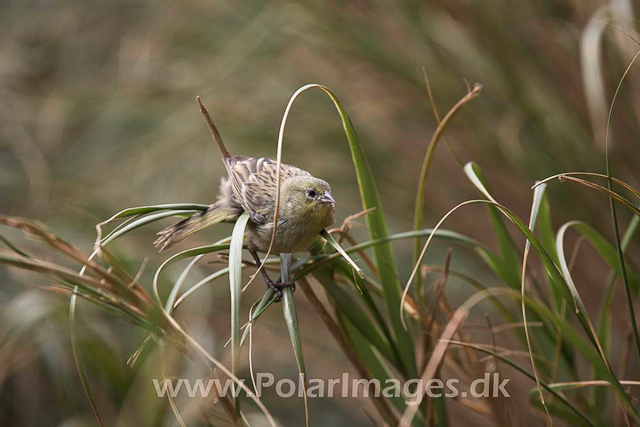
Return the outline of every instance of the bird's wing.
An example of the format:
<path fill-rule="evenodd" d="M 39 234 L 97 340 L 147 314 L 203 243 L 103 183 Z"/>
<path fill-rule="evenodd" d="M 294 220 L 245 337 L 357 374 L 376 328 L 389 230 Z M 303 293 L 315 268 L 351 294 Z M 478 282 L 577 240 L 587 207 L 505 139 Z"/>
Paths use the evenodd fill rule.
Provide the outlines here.
<path fill-rule="evenodd" d="M 248 213 L 253 221 L 259 224 L 263 224 L 272 219 L 275 208 L 275 201 L 277 186 L 277 162 L 267 158 L 255 158 L 243 156 L 235 156 L 230 158 L 225 158 L 225 163 L 232 185 L 234 195 L 244 211 Z M 311 175 L 307 172 L 291 165 L 281 164 L 280 179 L 281 184 L 288 178 L 295 176 Z"/>

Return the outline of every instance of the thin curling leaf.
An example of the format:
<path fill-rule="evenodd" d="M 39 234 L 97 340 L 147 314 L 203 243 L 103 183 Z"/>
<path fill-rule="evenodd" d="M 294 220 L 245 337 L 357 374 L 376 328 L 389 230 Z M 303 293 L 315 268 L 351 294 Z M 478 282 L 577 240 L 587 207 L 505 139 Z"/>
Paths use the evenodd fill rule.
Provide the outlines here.
<path fill-rule="evenodd" d="M 348 115 L 335 94 L 325 86 L 314 84 L 310 84 L 302 87 L 293 95 L 292 100 L 308 89 L 318 88 L 327 94 L 332 101 L 342 121 L 343 127 L 349 144 L 359 189 L 364 210 L 375 208 L 372 212 L 367 215 L 367 226 L 372 239 L 383 239 L 387 237 L 388 233 L 381 202 L 375 181 L 355 131 Z M 385 242 L 374 247 L 374 255 L 385 296 L 385 300 L 395 339 L 400 350 L 405 373 L 410 377 L 417 376 L 417 371 L 412 335 L 403 328 L 402 321 L 399 314 L 401 294 L 401 290 L 395 260 L 389 243 Z"/>
<path fill-rule="evenodd" d="M 96 418 L 98 425 L 102 427 L 104 425 L 100 416 L 92 391 L 86 371 L 76 333 L 75 322 L 75 317 L 78 287 L 75 287 L 71 295 L 69 309 L 69 316 L 70 338 L 72 347 L 72 351 L 77 371 L 93 412 Z"/>
<path fill-rule="evenodd" d="M 240 367 L 240 306 L 242 283 L 242 253 L 245 229 L 249 218 L 248 213 L 243 213 L 236 221 L 232 234 L 229 250 L 229 280 L 231 300 L 231 338 L 232 342 L 231 351 L 231 370 L 237 377 Z M 239 408 L 238 402 L 236 398 L 236 408 Z"/>
<path fill-rule="evenodd" d="M 344 250 L 340 245 L 326 230 L 322 230 L 321 235 L 337 252 L 341 254 L 344 258 L 353 268 L 362 279 L 364 276 L 362 270 L 351 258 Z"/>
<path fill-rule="evenodd" d="M 306 370 L 304 362 L 301 338 L 299 329 L 298 320 L 292 287 L 286 287 L 282 290 L 283 296 L 283 313 L 293 348 L 296 361 L 303 384 L 306 426 L 309 427 L 310 423 L 309 405 L 307 391 L 307 381 Z M 283 282 L 289 282 L 291 277 L 291 254 L 281 254 L 281 277 Z"/>

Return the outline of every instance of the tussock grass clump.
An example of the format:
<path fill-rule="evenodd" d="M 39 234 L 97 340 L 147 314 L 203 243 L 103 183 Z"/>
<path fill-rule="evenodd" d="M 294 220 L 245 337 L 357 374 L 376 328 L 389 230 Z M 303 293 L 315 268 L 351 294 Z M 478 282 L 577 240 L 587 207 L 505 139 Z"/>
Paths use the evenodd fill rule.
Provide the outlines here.
<path fill-rule="evenodd" d="M 352 367 L 364 379 L 410 381 L 461 377 L 470 380 L 487 371 L 496 372 L 508 366 L 530 382 L 529 406 L 544 417 L 574 425 L 605 425 L 609 416 L 608 404 L 631 425 L 640 422 L 637 402 L 630 387 L 640 385 L 626 376 L 627 367 L 640 361 L 640 345 L 634 308 L 640 289 L 640 283 L 626 252 L 640 224 L 639 190 L 614 177 L 606 143 L 606 175 L 593 172 L 567 172 L 544 179 L 533 186 L 529 216 L 525 219 L 497 200 L 479 164 L 459 161 L 460 171 L 477 192 L 479 198 L 458 203 L 431 228 L 423 227 L 427 179 L 439 142 L 457 112 L 480 94 L 483 86 L 475 85 L 442 118 L 433 106 L 438 126 L 428 146 L 418 181 L 412 231 L 390 234 L 376 182 L 350 118 L 333 91 L 315 83 L 296 90 L 286 108 L 279 135 L 276 159 L 281 163 L 287 119 L 295 100 L 308 90 L 319 90 L 328 96 L 338 112 L 350 150 L 362 207 L 337 228 L 324 231 L 307 255 L 265 257 L 264 268 L 280 268 L 281 279 L 295 281 L 311 305 Z M 271 426 L 277 422 L 252 388 L 239 379 L 246 365 L 253 379 L 251 340 L 254 326 L 266 311 L 274 309 L 275 294 L 269 288 L 242 320 L 243 268 L 259 266 L 243 257 L 243 239 L 248 217 L 245 213 L 234 223 L 232 235 L 212 244 L 180 251 L 164 261 L 149 284 L 127 270 L 109 249 L 115 240 L 167 217 L 185 217 L 207 209 L 206 205 L 183 203 L 127 208 L 98 225 L 94 253 L 87 255 L 34 222 L 0 215 L 2 227 L 18 229 L 47 249 L 46 255 L 34 255 L 22 249 L 22 245 L 1 235 L 0 263 L 47 276 L 43 288 L 69 297 L 70 336 L 76 368 L 99 424 L 103 424 L 100 407 L 84 364 L 82 347 L 76 337 L 76 304 L 78 296 L 139 327 L 148 333 L 129 361 L 132 366 L 156 347 L 161 356 L 172 346 L 188 363 L 207 368 L 208 375 L 230 377 L 250 398 L 221 395 L 205 403 L 200 413 L 222 408 L 226 421 L 235 425 L 249 424 L 256 405 Z M 459 404 L 498 425 L 518 424 L 522 417 L 509 399 L 476 400 L 459 395 L 451 404 L 444 398 L 422 397 L 415 403 L 408 396 L 390 397 L 370 395 L 366 400 L 368 415 L 380 425 L 447 425 L 451 405 Z M 211 355 L 175 317 L 174 309 L 213 281 L 227 275 L 230 292 L 230 334 L 227 365 L 220 361 L 226 354 Z M 609 197 L 614 240 L 610 241 L 586 222 L 570 221 L 554 229 L 547 186 L 559 182 L 577 184 Z M 598 315 L 589 313 L 574 278 L 574 252 L 568 252 L 564 241 L 570 229 L 594 249 L 611 270 Z M 442 226 L 450 216 L 479 205 L 487 209 L 498 249 Z M 281 307 L 298 369 L 303 379 L 306 426 L 314 419 L 306 392 L 307 369 L 293 290 L 285 288 Z M 630 337 L 623 364 L 615 366 L 613 359 L 611 309 L 617 278 L 621 279 L 627 303 Z M 451 257 L 457 252 L 473 253 L 500 282 L 491 287 L 451 267 Z M 414 266 L 408 278 L 399 274 L 392 242 L 405 239 L 414 241 Z M 468 332 L 465 322 L 484 301 L 492 305 L 484 327 L 491 337 L 483 341 Z M 214 256 L 228 264 L 188 287 L 190 271 L 199 263 Z M 436 237 L 451 246 L 441 266 L 424 264 L 425 254 Z M 446 284 L 454 277 L 470 287 L 468 299 L 455 308 L 449 300 Z M 167 294 L 160 291 L 163 274 L 169 266 L 189 260 Z M 365 219 L 369 239 L 358 242 L 351 234 L 352 224 Z M 167 401 L 180 425 L 192 421 L 171 396 Z M 495 335 L 509 330 L 512 348 L 497 346 Z M 626 227 L 621 227 L 617 206 L 633 214 Z M 250 350 L 248 363 L 241 355 L 248 338 Z M 539 260 L 540 270 L 529 268 L 531 255 Z M 432 289 L 428 287 L 427 274 L 439 276 Z M 604 136 L 608 139 L 613 103 Z M 203 105 L 199 103 L 212 128 L 216 129 Z M 519 247 L 514 231 L 526 243 Z"/>

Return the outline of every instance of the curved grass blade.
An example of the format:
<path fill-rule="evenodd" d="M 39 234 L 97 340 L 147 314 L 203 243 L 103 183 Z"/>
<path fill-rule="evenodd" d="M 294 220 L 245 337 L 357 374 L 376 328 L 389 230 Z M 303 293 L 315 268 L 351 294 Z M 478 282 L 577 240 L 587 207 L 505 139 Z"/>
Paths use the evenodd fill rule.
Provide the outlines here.
<path fill-rule="evenodd" d="M 365 277 L 364 276 L 362 270 L 349 256 L 339 244 L 326 230 L 322 230 L 320 234 L 336 251 L 342 255 L 345 260 L 349 263 L 361 278 Z"/>
<path fill-rule="evenodd" d="M 568 272 L 568 265 L 562 245 L 564 244 L 564 236 L 569 229 L 573 228 L 588 240 L 592 246 L 614 271 L 618 275 L 621 273 L 620 266 L 617 262 L 617 258 L 616 249 L 599 233 L 593 228 L 584 222 L 578 221 L 570 221 L 562 226 L 558 231 L 556 240 L 556 244 L 560 261 L 560 266 L 565 265 Z M 633 270 L 629 269 L 627 271 L 629 279 L 629 283 L 634 292 L 640 291 L 640 283 L 637 276 Z"/>
<path fill-rule="evenodd" d="M 158 286 L 158 280 L 161 273 L 168 266 L 180 260 L 200 255 L 219 251 L 229 249 L 229 244 L 226 244 L 217 242 L 216 244 L 198 247 L 186 250 L 178 253 L 172 256 L 162 263 L 156 271 L 153 281 L 153 293 L 156 300 L 162 307 L 164 305 L 159 295 Z M 228 239 L 224 239 L 219 242 L 227 240 Z"/>
<path fill-rule="evenodd" d="M 274 291 L 270 288 L 268 288 L 263 296 L 256 306 L 252 311 L 249 321 L 243 326 L 245 328 L 243 334 L 241 341 L 241 346 L 242 346 L 250 330 L 248 326 L 255 323 L 259 317 L 274 301 L 276 296 Z"/>
<path fill-rule="evenodd" d="M 422 228 L 424 219 L 425 197 L 426 182 L 432 160 L 433 160 L 436 148 L 445 130 L 455 115 L 467 102 L 480 95 L 482 85 L 476 84 L 473 89 L 469 92 L 455 104 L 439 123 L 429 143 L 422 165 L 417 187 L 414 212 L 414 231 Z M 422 244 L 420 239 L 416 239 L 414 251 L 414 262 L 417 261 Z M 419 292 L 421 277 L 416 277 L 416 288 Z M 436 112 L 436 118 L 438 117 Z"/>
<path fill-rule="evenodd" d="M 388 237 L 388 233 L 381 202 L 375 181 L 355 131 L 348 115 L 335 94 L 325 86 L 314 84 L 310 84 L 302 87 L 296 91 L 292 100 L 303 92 L 315 88 L 322 90 L 330 97 L 342 121 L 343 126 L 350 148 L 364 210 L 375 208 L 367 217 L 367 225 L 372 239 Z M 417 369 L 413 347 L 413 340 L 409 332 L 403 328 L 399 314 L 401 292 L 396 265 L 389 243 L 382 243 L 374 247 L 374 253 L 378 270 L 385 295 L 385 300 L 395 339 L 400 350 L 405 373 L 410 377 L 417 375 Z"/>
<path fill-rule="evenodd" d="M 636 215 L 640 216 L 640 209 L 632 202 L 622 195 L 612 190 L 595 183 L 575 177 L 563 175 L 559 179 L 561 182 L 566 181 L 575 182 L 598 191 L 609 196 L 610 200 L 616 200 L 626 207 L 632 212 Z"/>
<path fill-rule="evenodd" d="M 123 226 L 115 229 L 99 242 L 101 246 L 105 246 L 122 236 L 140 227 L 165 218 L 170 217 L 198 212 L 195 210 L 170 210 L 155 214 L 143 216 L 128 223 L 123 223 Z"/>
<path fill-rule="evenodd" d="M 170 210 L 189 211 L 193 210 L 198 211 L 203 211 L 210 207 L 209 205 L 189 203 L 175 203 L 171 204 L 164 204 L 143 206 L 124 209 L 100 224 L 105 224 L 120 219 L 137 215 L 142 215 L 164 210 Z"/>
<path fill-rule="evenodd" d="M 524 301 L 527 287 L 526 283 L 526 268 L 531 244 L 531 240 L 525 241 L 525 247 L 522 264 L 521 285 L 521 294 L 522 298 L 521 307 L 525 334 L 530 361 L 535 379 L 541 404 L 546 412 L 549 422 L 552 422 L 550 413 L 545 402 L 533 353 L 533 349 L 527 321 L 526 305 Z M 536 222 L 542 198 L 546 188 L 546 185 L 535 187 L 529 223 L 529 228 L 533 233 Z"/>
<path fill-rule="evenodd" d="M 293 348 L 295 357 L 297 363 L 303 386 L 305 411 L 305 416 L 306 426 L 309 427 L 310 421 L 309 405 L 307 391 L 307 381 L 306 370 L 304 362 L 301 338 L 298 323 L 298 319 L 293 295 L 293 291 L 291 287 L 287 287 L 282 290 L 283 296 L 283 313 Z M 291 277 L 291 254 L 281 254 L 281 275 L 283 282 L 289 282 Z"/>
<path fill-rule="evenodd" d="M 608 175 L 591 172 L 565 172 L 558 174 L 554 175 L 537 182 L 532 188 L 532 189 L 539 185 L 546 183 L 554 179 L 558 179 L 561 180 L 567 177 L 574 176 L 593 176 L 601 178 L 608 179 Z M 635 196 L 635 197 L 640 199 L 640 192 L 635 189 L 627 183 L 621 180 L 611 176 L 612 181 L 619 185 L 623 187 Z"/>
<path fill-rule="evenodd" d="M 505 278 L 508 285 L 515 288 L 520 288 L 520 265 L 519 252 L 497 208 L 490 205 L 488 207 L 489 214 L 498 242 L 502 258 L 499 263 L 503 278 Z M 488 185 L 479 166 L 473 162 L 468 162 L 464 168 L 464 172 L 476 188 L 490 201 L 497 202 L 488 189 Z"/>
<path fill-rule="evenodd" d="M 21 250 L 12 243 L 11 241 L 0 234 L 0 241 L 4 243 L 9 249 L 21 256 L 22 256 L 26 258 L 33 258 L 25 252 Z"/>
<path fill-rule="evenodd" d="M 178 295 L 188 275 L 197 262 L 205 255 L 202 254 L 195 257 L 188 265 L 183 271 L 178 278 L 169 295 L 165 304 L 165 311 L 170 314 L 172 313 L 175 306 L 175 302 Z"/>

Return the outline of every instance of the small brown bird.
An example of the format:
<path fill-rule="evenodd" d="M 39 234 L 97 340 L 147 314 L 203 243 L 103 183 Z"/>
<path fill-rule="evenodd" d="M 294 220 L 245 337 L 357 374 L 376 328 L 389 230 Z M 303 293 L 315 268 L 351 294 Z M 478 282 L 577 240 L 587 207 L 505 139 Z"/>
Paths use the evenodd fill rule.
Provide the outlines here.
<path fill-rule="evenodd" d="M 200 108 L 220 150 L 229 177 L 221 180 L 218 200 L 206 210 L 159 232 L 159 237 L 154 243 L 161 251 L 165 250 L 201 229 L 225 220 L 236 220 L 241 214 L 246 212 L 250 218 L 245 231 L 245 244 L 258 265 L 262 265 L 257 252 L 268 252 L 273 234 L 277 184 L 277 163 L 271 159 L 230 155 L 206 109 L 198 97 Z M 291 165 L 281 164 L 280 175 L 281 187 L 277 229 L 271 252 L 275 254 L 300 252 L 306 250 L 313 244 L 320 232 L 334 222 L 335 202 L 329 185 L 326 181 L 313 177 L 310 173 Z M 265 270 L 261 269 L 266 285 L 277 293 L 279 301 L 282 295 L 282 288 L 295 284 L 278 282 L 271 280 Z"/>

